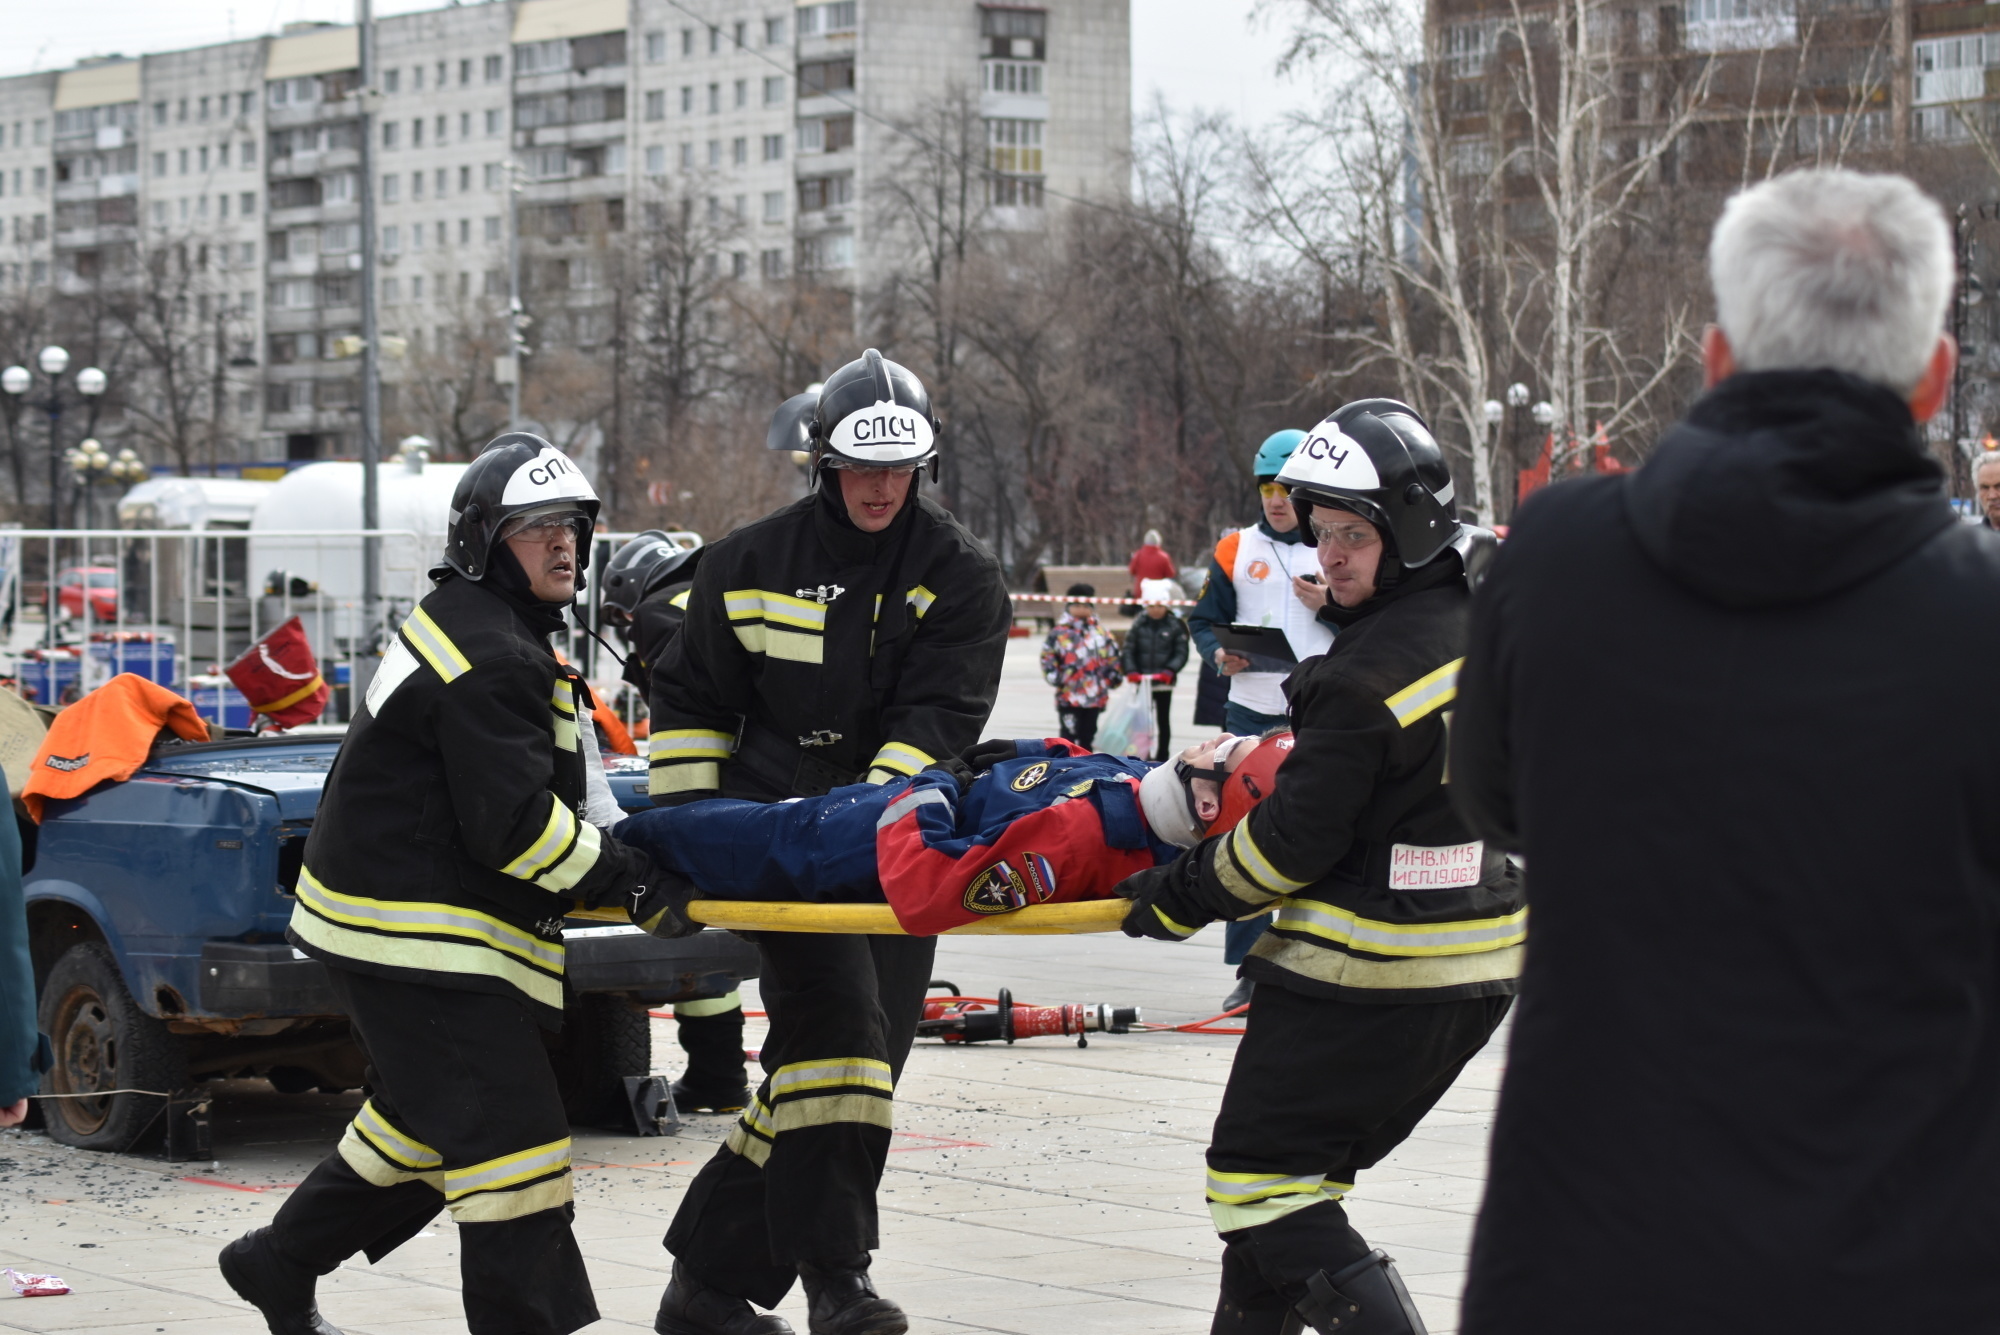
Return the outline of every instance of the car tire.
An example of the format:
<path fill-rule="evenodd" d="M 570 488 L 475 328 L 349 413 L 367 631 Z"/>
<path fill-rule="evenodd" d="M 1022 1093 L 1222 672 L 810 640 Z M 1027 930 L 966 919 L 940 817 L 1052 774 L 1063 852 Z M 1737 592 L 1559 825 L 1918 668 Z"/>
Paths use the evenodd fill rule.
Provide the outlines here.
<path fill-rule="evenodd" d="M 183 1045 L 160 1020 L 143 1013 L 135 1003 L 109 950 L 99 942 L 84 942 L 70 948 L 51 969 L 41 994 L 38 1021 L 54 1047 L 54 1067 L 42 1077 L 42 1093 L 62 1095 L 104 1090 L 178 1091 L 188 1086 Z M 166 1100 L 153 1093 L 119 1093 L 98 1099 L 58 1098 L 41 1100 L 48 1135 L 60 1144 L 120 1153 L 160 1138 L 165 1124 Z"/>
<path fill-rule="evenodd" d="M 587 994 L 573 998 L 565 1013 L 562 1035 L 551 1038 L 549 1054 L 568 1119 L 576 1125 L 598 1125 L 624 1122 L 624 1078 L 651 1075 L 651 1023 L 646 1011 L 611 995 Z"/>

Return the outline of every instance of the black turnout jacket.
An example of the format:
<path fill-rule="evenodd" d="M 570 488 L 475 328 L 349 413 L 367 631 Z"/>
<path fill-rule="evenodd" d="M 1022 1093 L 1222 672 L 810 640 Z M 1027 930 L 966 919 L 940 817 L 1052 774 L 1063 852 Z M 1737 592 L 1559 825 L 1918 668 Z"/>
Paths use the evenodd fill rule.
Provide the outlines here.
<path fill-rule="evenodd" d="M 1206 920 L 1245 917 L 1275 907 L 1275 919 L 1245 961 L 1244 975 L 1301 993 L 1362 1002 L 1423 1002 L 1511 994 L 1520 970 L 1527 919 L 1520 877 L 1500 848 L 1473 835 L 1451 804 L 1446 785 L 1447 727 L 1468 629 L 1468 591 L 1456 553 L 1447 553 L 1358 608 L 1337 613 L 1345 626 L 1329 652 L 1302 662 L 1285 682 L 1295 747 L 1278 772 L 1276 789 L 1230 832 L 1207 840 L 1181 858 L 1178 884 L 1159 909 L 1177 934 L 1190 934 Z M 1177 904 L 1200 922 L 1173 921 Z"/>
<path fill-rule="evenodd" d="M 1465 1335 L 1743 1335 L 1852 1326 L 1860 1294 L 1895 1331 L 1968 1332 L 2000 1329 L 2000 721 L 2000 536 L 1954 518 L 1937 463 L 1897 394 L 1833 371 L 1735 374 L 1701 398 L 1636 473 L 1548 487 L 1524 505 L 1478 596 L 1453 741 L 1453 787 L 1478 832 L 1526 854 L 1535 916 L 1463 1311 Z"/>
<path fill-rule="evenodd" d="M 560 921 L 570 905 L 620 900 L 644 878 L 646 860 L 584 821 L 585 761 L 579 747 L 590 739 L 587 686 L 552 654 L 547 637 L 561 622 L 487 587 L 448 574 L 405 621 L 381 661 L 329 774 L 304 856 L 289 936 L 306 953 L 351 970 L 410 978 L 438 986 L 519 995 L 550 1025 L 561 1023 L 564 958 Z"/>
<path fill-rule="evenodd" d="M 656 801 L 677 802 L 717 793 L 769 800 L 913 774 L 976 743 L 996 697 L 1011 609 L 997 563 L 970 533 L 933 501 L 917 496 L 882 534 L 863 534 L 838 511 L 837 491 L 824 489 L 724 537 L 708 548 L 694 578 L 685 623 L 653 670 L 650 790 Z"/>

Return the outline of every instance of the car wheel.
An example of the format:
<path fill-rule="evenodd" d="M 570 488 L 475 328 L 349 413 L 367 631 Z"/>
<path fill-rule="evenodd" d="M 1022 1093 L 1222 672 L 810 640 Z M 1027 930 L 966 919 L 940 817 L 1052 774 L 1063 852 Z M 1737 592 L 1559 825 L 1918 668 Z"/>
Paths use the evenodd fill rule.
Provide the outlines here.
<path fill-rule="evenodd" d="M 611 995 L 589 994 L 573 998 L 565 1014 L 562 1034 L 551 1039 L 549 1055 L 570 1122 L 589 1125 L 624 1121 L 624 1077 L 651 1074 L 651 1026 L 647 1012 Z"/>
<path fill-rule="evenodd" d="M 101 1097 L 66 1097 L 40 1100 L 49 1136 L 60 1144 L 119 1153 L 160 1136 L 165 1124 L 165 1094 L 187 1086 L 183 1047 L 163 1022 L 141 1012 L 126 987 L 113 956 L 102 943 L 88 942 L 71 947 L 55 964 L 42 991 L 38 1021 L 53 1043 L 54 1065 L 41 1081 L 43 1094 L 89 1095 L 96 1091 L 137 1090 L 142 1093 L 106 1093 Z"/>

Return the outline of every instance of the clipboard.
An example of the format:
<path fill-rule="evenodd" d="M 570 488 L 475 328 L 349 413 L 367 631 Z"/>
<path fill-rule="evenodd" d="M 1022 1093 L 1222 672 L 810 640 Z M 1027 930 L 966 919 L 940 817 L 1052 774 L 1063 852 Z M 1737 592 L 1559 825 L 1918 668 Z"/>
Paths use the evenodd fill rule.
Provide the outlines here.
<path fill-rule="evenodd" d="M 1283 629 L 1279 627 L 1232 625 L 1212 625 L 1211 630 L 1220 645 L 1229 653 L 1246 658 L 1250 663 L 1249 671 L 1288 673 L 1297 665 L 1298 660 Z"/>

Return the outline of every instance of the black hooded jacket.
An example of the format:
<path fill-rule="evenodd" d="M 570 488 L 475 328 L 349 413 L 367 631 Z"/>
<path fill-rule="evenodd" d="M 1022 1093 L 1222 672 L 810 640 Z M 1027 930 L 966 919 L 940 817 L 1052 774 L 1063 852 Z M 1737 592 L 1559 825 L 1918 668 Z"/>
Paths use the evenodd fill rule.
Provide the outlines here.
<path fill-rule="evenodd" d="M 1906 406 L 1888 391 L 1833 372 L 1734 375 L 1703 398 L 1637 474 L 1556 485 L 1527 503 L 1476 602 L 1451 749 L 1452 789 L 1474 830 L 1525 855 L 1534 923 L 1463 1315 L 1465 1335 L 1729 1335 L 1870 1323 L 1901 1332 L 2000 1329 L 2000 814 L 2000 713 L 1984 683 L 2000 660 L 2000 539 L 1956 520 Z"/>

